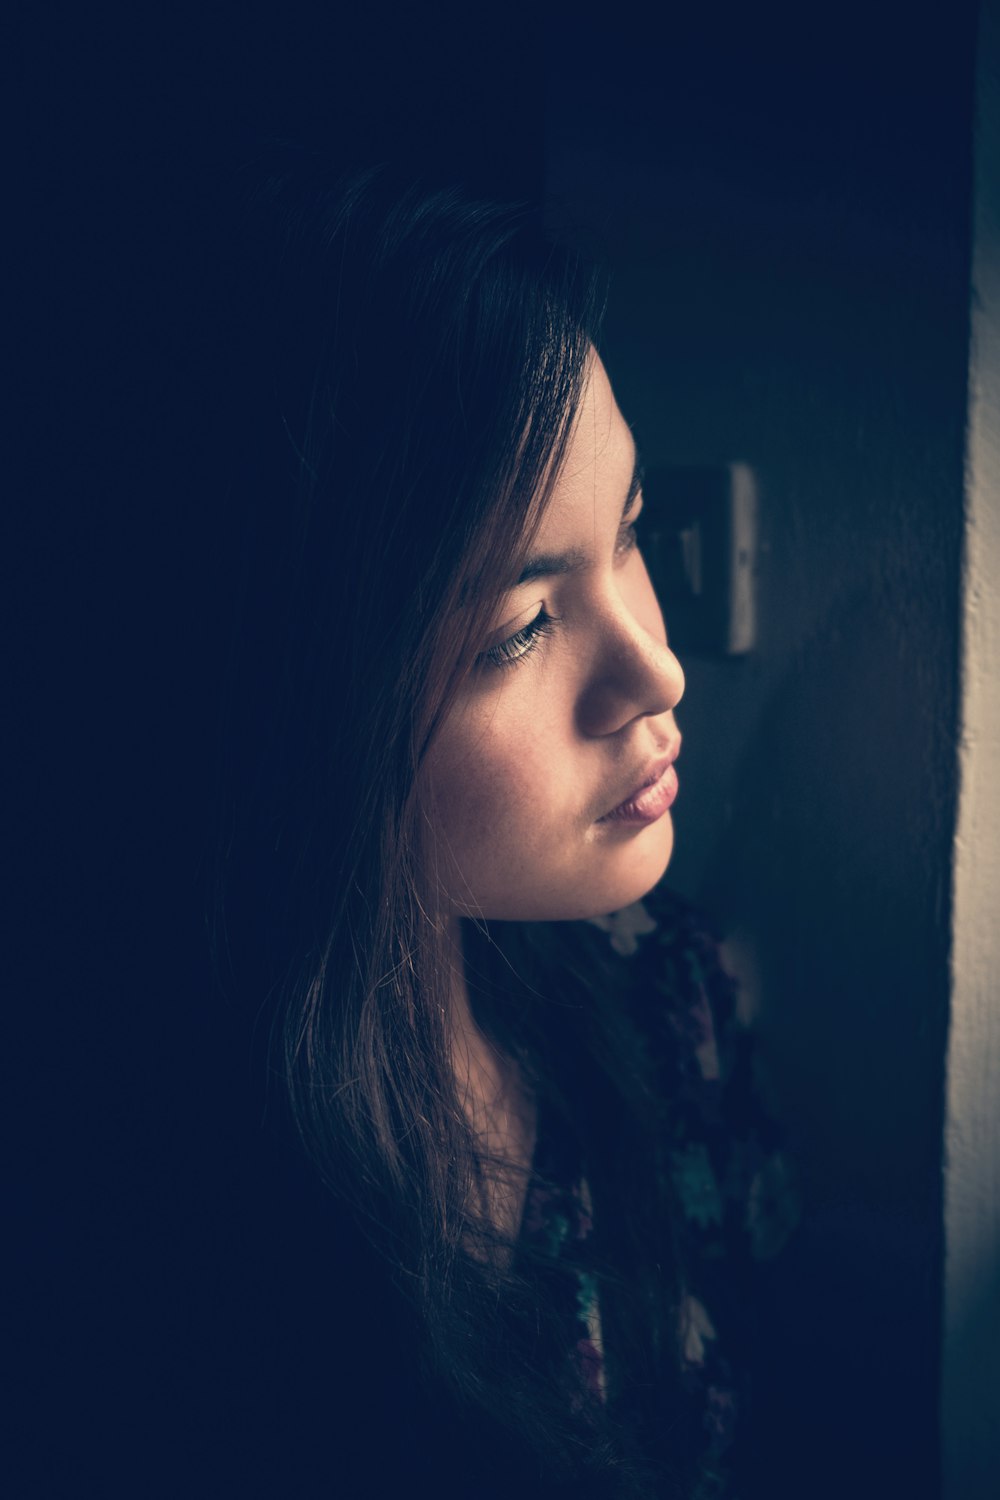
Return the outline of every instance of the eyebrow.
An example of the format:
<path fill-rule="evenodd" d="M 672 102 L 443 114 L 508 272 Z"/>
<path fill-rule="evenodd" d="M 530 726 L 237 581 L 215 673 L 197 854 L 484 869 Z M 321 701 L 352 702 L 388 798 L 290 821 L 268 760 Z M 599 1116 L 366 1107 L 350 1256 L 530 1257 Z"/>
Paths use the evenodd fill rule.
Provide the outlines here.
<path fill-rule="evenodd" d="M 565 575 L 582 569 L 587 563 L 587 555 L 580 549 L 572 548 L 558 553 L 542 553 L 528 558 L 513 588 L 520 587 L 538 578 Z M 625 497 L 619 525 L 624 525 L 634 507 L 643 483 L 644 467 L 636 445 L 632 477 Z"/>

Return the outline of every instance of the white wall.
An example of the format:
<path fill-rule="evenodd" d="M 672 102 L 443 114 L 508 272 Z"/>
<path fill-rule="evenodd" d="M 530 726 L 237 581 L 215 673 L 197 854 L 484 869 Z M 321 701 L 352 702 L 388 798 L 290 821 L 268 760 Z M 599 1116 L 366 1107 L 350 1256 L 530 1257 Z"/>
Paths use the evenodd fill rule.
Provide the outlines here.
<path fill-rule="evenodd" d="M 947 1072 L 945 1209 L 946 1239 L 942 1403 L 944 1500 L 992 1500 L 1000 1491 L 1000 4 L 984 0 L 978 59 L 969 416 L 962 616 L 960 777 L 953 880 L 952 1000 Z"/>

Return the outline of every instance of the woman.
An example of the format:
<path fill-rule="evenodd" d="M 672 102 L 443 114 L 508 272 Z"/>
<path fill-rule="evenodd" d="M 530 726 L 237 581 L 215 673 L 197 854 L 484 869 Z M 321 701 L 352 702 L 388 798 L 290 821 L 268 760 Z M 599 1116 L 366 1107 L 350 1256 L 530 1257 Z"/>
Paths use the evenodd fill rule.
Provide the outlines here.
<path fill-rule="evenodd" d="M 658 883 L 670 860 L 683 679 L 635 536 L 643 502 L 637 450 L 596 349 L 600 306 L 594 278 L 571 255 L 546 243 L 525 213 L 419 187 L 382 168 L 337 184 L 281 174 L 258 189 L 246 233 L 258 244 L 276 227 L 275 254 L 234 303 L 254 386 L 252 469 L 236 499 L 246 510 L 241 599 L 226 715 L 220 907 L 232 989 L 258 1006 L 272 1005 L 293 1118 L 335 1206 L 318 1254 L 324 1302 L 290 1361 L 309 1371 L 288 1401 L 288 1494 L 339 1482 L 343 1494 L 390 1494 L 401 1476 L 427 1494 L 694 1494 L 704 1442 L 704 1391 L 690 1385 L 691 1307 L 707 1340 L 712 1322 L 687 1294 L 668 1159 L 664 1057 L 678 1035 L 634 988 L 594 920 L 630 908 Z M 704 984 L 726 988 L 705 948 Z"/>

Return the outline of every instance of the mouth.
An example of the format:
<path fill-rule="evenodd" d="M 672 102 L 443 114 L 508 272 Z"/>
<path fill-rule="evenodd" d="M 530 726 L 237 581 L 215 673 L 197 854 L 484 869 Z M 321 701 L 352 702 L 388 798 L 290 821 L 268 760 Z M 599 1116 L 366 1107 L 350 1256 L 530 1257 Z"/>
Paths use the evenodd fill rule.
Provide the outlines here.
<path fill-rule="evenodd" d="M 638 824 L 643 825 L 657 821 L 669 808 L 675 800 L 679 787 L 677 775 L 673 764 L 680 752 L 681 740 L 679 736 L 667 751 L 656 759 L 639 778 L 625 798 L 596 821 L 601 824 L 614 823 Z"/>

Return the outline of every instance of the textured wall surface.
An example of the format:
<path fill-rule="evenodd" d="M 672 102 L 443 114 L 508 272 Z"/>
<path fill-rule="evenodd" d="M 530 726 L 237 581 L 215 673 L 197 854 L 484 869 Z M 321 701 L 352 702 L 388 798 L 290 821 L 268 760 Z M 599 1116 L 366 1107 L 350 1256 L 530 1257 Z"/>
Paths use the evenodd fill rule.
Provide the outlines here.
<path fill-rule="evenodd" d="M 962 696 L 959 756 L 960 786 L 954 862 L 952 1000 L 947 1072 L 945 1317 L 942 1407 L 945 1500 L 985 1500 L 1000 1490 L 1000 1429 L 997 1422 L 997 1394 L 1000 1389 L 1000 1018 L 1000 362 L 1000 4 L 989 0 L 982 12 L 978 58 L 972 275 L 974 291 L 971 336 L 966 536 L 963 575 Z"/>

